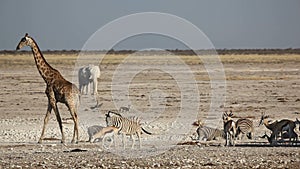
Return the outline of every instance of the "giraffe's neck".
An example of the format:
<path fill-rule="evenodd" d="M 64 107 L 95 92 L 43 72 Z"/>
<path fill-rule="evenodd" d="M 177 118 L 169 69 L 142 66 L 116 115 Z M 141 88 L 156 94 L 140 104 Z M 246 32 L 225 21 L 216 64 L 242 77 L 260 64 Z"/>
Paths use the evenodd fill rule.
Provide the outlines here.
<path fill-rule="evenodd" d="M 53 79 L 56 75 L 60 75 L 60 74 L 57 70 L 53 68 L 48 64 L 35 41 L 33 41 L 33 42 L 30 46 L 32 50 L 34 57 L 37 68 L 40 74 L 45 81 L 47 83 L 53 81 Z"/>

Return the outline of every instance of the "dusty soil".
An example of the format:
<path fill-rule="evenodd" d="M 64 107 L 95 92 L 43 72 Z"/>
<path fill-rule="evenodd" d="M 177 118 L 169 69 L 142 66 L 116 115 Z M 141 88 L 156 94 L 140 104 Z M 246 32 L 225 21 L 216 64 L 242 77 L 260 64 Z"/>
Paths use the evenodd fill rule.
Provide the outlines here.
<path fill-rule="evenodd" d="M 21 56 L 0 55 L 1 90 L 0 95 L 0 168 L 97 168 L 175 168 L 300 168 L 300 150 L 299 143 L 293 146 L 283 145 L 276 147 L 270 147 L 266 140 L 260 138 L 265 132 L 270 133 L 264 126 L 257 127 L 262 111 L 269 115 L 271 119 L 278 120 L 284 118 L 294 120 L 300 117 L 299 111 L 300 95 L 300 73 L 299 69 L 300 61 L 299 54 L 293 57 L 287 56 L 269 56 L 264 59 L 262 55 L 252 56 L 221 56 L 223 63 L 226 78 L 225 103 L 211 103 L 213 94 L 209 76 L 204 66 L 198 58 L 185 56 L 183 60 L 196 80 L 185 81 L 185 67 L 179 62 L 174 62 L 171 55 L 160 60 L 162 56 L 142 56 L 138 59 L 129 60 L 125 65 L 126 71 L 122 69 L 124 56 L 107 56 L 100 65 L 101 73 L 98 85 L 98 97 L 83 94 L 78 114 L 80 118 L 80 144 L 71 144 L 73 125 L 72 121 L 68 120 L 70 116 L 64 105 L 59 104 L 61 115 L 64 120 L 64 128 L 67 138 L 67 142 L 64 146 L 59 140 L 61 136 L 54 114 L 52 116 L 46 131 L 46 137 L 50 140 L 46 140 L 41 144 L 37 144 L 40 135 L 47 106 L 47 99 L 44 93 L 45 85 L 37 70 L 31 55 Z M 109 110 L 117 111 L 120 106 L 126 106 L 131 103 L 131 111 L 123 116 L 136 116 L 140 117 L 145 128 L 153 133 L 153 135 L 142 134 L 142 148 L 129 149 L 131 142 L 128 138 L 126 150 L 121 149 L 121 145 L 113 146 L 109 149 L 102 147 L 101 143 L 86 143 L 87 137 L 86 128 L 92 125 L 105 125 L 105 113 Z M 197 144 L 187 145 L 175 145 L 179 143 L 187 143 L 191 141 L 190 137 L 196 129 L 191 124 L 199 118 L 204 119 L 210 118 L 212 107 L 219 111 L 218 116 L 214 116 L 215 125 L 222 126 L 220 116 L 223 110 L 233 110 L 236 117 L 247 117 L 254 120 L 255 128 L 254 140 L 238 140 L 236 147 L 224 147 L 224 140 L 213 141 L 210 146 Z M 78 87 L 74 65 L 76 56 L 45 55 L 51 65 L 60 71 L 66 79 L 73 81 Z M 198 94 L 193 93 L 188 87 L 196 85 Z M 97 100 L 104 104 L 99 108 L 94 108 Z M 234 61 L 229 58 L 240 57 Z M 115 140 L 120 143 L 121 136 Z M 198 105 L 197 110 L 191 105 Z M 298 126 L 296 132 L 300 135 Z M 143 70 L 138 66 L 144 65 Z"/>

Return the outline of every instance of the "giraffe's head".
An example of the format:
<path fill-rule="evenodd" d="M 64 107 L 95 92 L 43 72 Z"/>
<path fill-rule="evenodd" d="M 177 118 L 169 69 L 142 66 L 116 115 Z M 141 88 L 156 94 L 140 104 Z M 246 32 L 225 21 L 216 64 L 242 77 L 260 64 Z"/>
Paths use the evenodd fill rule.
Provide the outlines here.
<path fill-rule="evenodd" d="M 24 47 L 25 46 L 30 46 L 33 41 L 32 38 L 29 37 L 28 33 L 25 34 L 25 35 L 20 41 L 16 48 L 16 50 L 18 50 Z"/>

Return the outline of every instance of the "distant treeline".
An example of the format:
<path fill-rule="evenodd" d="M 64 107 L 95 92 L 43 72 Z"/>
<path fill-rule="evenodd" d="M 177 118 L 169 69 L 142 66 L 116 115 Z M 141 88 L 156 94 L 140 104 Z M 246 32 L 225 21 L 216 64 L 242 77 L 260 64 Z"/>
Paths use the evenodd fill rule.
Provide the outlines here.
<path fill-rule="evenodd" d="M 182 55 L 195 55 L 195 53 L 202 54 L 200 55 L 209 54 L 215 54 L 216 51 L 219 55 L 239 55 L 256 54 L 260 55 L 273 54 L 279 55 L 286 54 L 300 54 L 300 48 L 298 49 L 288 48 L 286 49 L 231 49 L 203 50 L 181 50 L 177 49 L 173 50 L 151 50 L 147 51 L 125 50 L 107 50 L 91 51 L 69 50 L 47 50 L 43 51 L 43 53 L 48 54 L 77 54 L 81 53 L 98 54 L 131 54 L 136 53 L 140 54 L 159 55 L 171 54 Z M 1 50 L 0 54 L 27 54 L 32 52 L 30 51 L 25 51 L 5 50 Z"/>

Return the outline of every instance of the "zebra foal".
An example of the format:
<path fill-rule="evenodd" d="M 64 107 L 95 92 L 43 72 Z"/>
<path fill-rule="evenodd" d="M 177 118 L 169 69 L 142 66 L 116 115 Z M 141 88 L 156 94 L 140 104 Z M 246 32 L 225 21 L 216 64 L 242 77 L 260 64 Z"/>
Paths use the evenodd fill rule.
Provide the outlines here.
<path fill-rule="evenodd" d="M 151 135 L 151 133 L 142 128 L 140 121 L 138 118 L 135 118 L 129 119 L 125 117 L 123 117 L 119 114 L 111 111 L 108 111 L 107 115 L 106 113 L 106 120 L 107 126 L 113 126 L 119 129 L 119 134 L 122 134 L 123 136 L 123 147 L 125 150 L 125 136 L 129 134 L 132 140 L 132 144 L 131 148 L 134 148 L 135 140 L 133 139 L 133 135 L 136 134 L 138 138 L 139 142 L 139 146 L 140 148 L 142 147 L 141 142 L 141 135 L 142 131 L 146 133 L 147 134 Z M 113 114 L 115 115 L 110 115 Z"/>
<path fill-rule="evenodd" d="M 214 128 L 206 126 L 200 126 L 196 131 L 198 136 L 197 140 L 201 140 L 208 141 L 215 140 L 219 138 L 225 138 L 225 134 L 223 130 L 221 130 Z"/>

